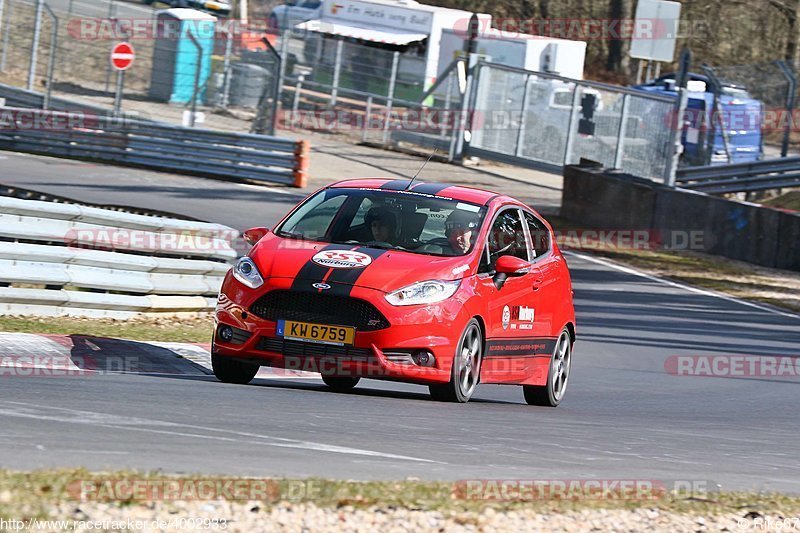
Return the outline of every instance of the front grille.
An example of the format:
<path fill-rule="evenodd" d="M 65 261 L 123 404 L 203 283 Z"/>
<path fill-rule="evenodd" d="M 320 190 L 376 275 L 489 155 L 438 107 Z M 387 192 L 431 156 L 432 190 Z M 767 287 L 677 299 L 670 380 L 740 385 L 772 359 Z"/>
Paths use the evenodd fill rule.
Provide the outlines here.
<path fill-rule="evenodd" d="M 350 346 L 341 346 L 312 343 L 279 338 L 261 337 L 256 346 L 256 350 L 280 353 L 286 356 L 330 357 L 351 359 L 368 360 L 372 357 L 372 350 L 364 348 L 358 348 Z"/>
<path fill-rule="evenodd" d="M 286 290 L 274 290 L 261 297 L 251 308 L 252 313 L 264 319 L 275 321 L 280 319 L 331 325 L 352 326 L 361 331 L 372 331 L 386 328 L 390 325 L 387 319 L 371 304 L 363 300 L 351 297 Z"/>

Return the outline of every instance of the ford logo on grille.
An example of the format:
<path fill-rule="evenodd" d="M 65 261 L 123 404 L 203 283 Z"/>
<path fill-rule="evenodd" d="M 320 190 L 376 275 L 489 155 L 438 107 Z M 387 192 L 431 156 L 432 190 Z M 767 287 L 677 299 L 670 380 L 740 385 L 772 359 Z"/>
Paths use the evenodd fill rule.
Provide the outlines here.
<path fill-rule="evenodd" d="M 324 283 L 314 283 L 312 286 L 317 289 L 324 290 L 330 289 L 332 287 L 328 284 Z"/>

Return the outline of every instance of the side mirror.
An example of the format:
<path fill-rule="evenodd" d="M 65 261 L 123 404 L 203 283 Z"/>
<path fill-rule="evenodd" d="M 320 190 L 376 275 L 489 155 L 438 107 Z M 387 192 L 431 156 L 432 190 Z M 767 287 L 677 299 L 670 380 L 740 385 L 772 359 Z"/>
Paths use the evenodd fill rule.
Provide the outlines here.
<path fill-rule="evenodd" d="M 508 255 L 504 255 L 497 259 L 495 266 L 495 275 L 493 279 L 496 288 L 500 290 L 508 277 L 515 277 L 524 275 L 530 272 L 531 266 L 529 262 L 514 256 Z"/>
<path fill-rule="evenodd" d="M 262 238 L 270 232 L 269 228 L 263 227 L 255 227 L 247 230 L 243 233 L 244 240 L 250 245 L 254 245 Z"/>

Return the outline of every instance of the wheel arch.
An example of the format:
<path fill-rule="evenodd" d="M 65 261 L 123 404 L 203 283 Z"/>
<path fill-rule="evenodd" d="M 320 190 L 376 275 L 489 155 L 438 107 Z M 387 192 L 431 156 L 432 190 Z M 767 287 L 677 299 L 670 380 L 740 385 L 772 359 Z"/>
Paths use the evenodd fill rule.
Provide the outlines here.
<path fill-rule="evenodd" d="M 575 344 L 576 338 L 576 331 L 574 323 L 570 321 L 565 324 L 565 326 L 569 332 L 571 343 Z"/>

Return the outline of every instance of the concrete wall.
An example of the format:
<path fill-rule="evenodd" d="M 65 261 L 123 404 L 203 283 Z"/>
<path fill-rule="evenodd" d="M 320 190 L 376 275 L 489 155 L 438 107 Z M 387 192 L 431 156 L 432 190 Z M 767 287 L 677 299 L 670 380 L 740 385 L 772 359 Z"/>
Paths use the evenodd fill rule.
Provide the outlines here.
<path fill-rule="evenodd" d="M 667 236 L 675 232 L 701 232 L 702 251 L 765 266 L 800 271 L 800 215 L 680 189 L 672 189 L 650 181 L 592 166 L 565 166 L 561 216 L 578 223 L 604 229 L 653 230 Z"/>

